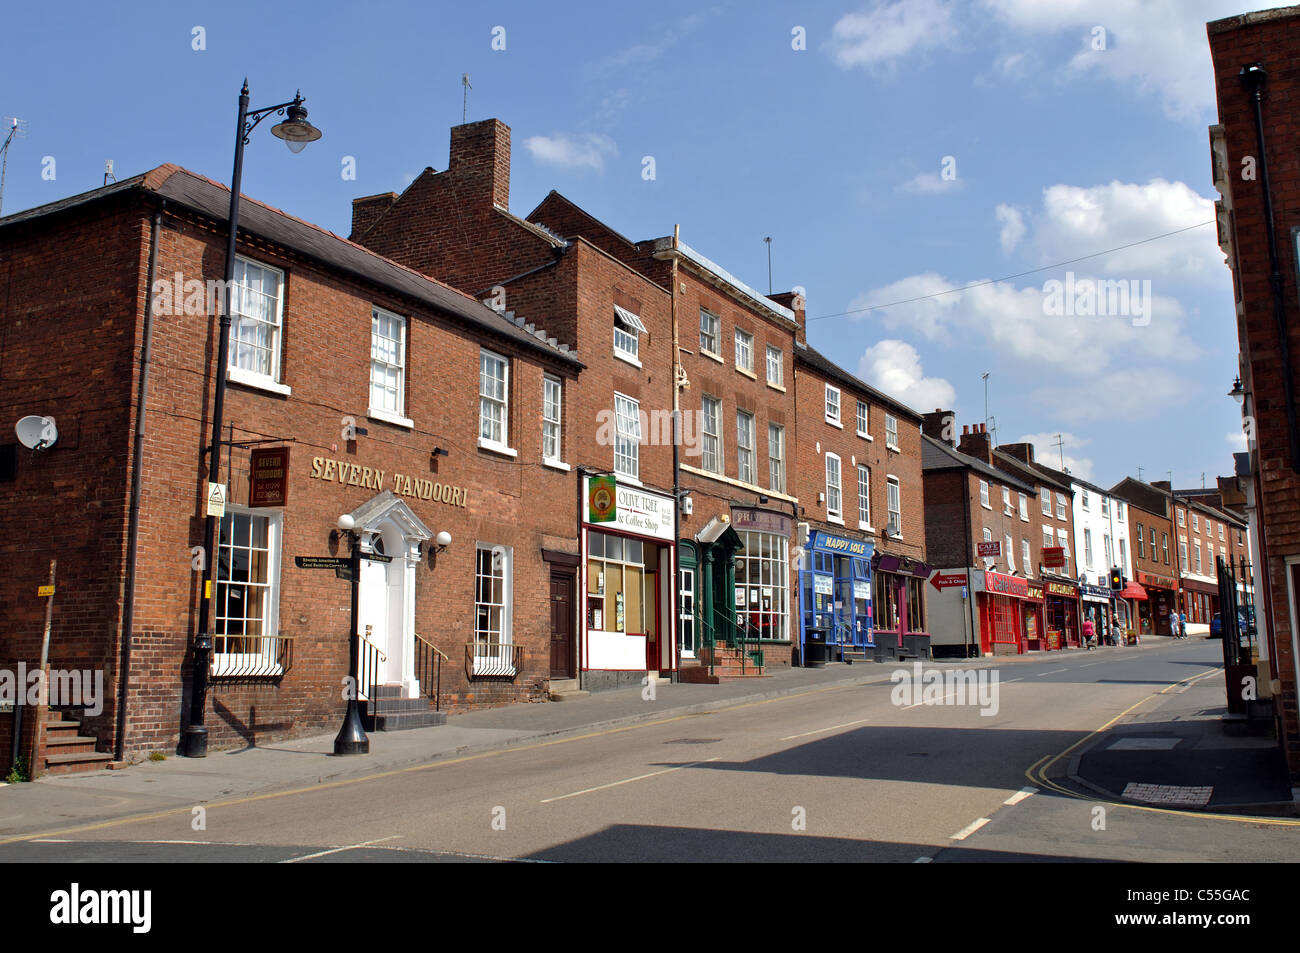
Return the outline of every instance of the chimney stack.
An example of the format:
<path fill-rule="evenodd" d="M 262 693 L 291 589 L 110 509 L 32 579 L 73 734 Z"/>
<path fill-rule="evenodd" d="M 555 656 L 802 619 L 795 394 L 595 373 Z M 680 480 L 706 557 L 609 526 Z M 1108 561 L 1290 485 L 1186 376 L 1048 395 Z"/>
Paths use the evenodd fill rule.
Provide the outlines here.
<path fill-rule="evenodd" d="M 392 192 L 353 199 L 352 205 L 352 228 L 349 240 L 356 242 L 363 236 L 378 219 L 397 201 L 398 195 Z"/>
<path fill-rule="evenodd" d="M 1033 464 L 1035 461 L 1034 448 L 1032 443 L 1019 443 L 1005 444 L 998 447 L 998 451 L 1013 457 L 1027 464 Z"/>
<path fill-rule="evenodd" d="M 944 443 L 951 448 L 956 445 L 955 416 L 953 411 L 937 409 L 924 415 L 922 429 L 925 434 L 935 440 Z"/>
<path fill-rule="evenodd" d="M 992 449 L 989 437 L 983 423 L 975 424 L 973 430 L 963 426 L 963 434 L 957 447 L 958 451 L 975 458 L 988 465 L 992 465 Z"/>
<path fill-rule="evenodd" d="M 806 345 L 806 298 L 796 292 L 790 292 L 776 293 L 769 295 L 769 299 L 793 311 L 799 327 L 796 333 L 796 342 Z"/>
<path fill-rule="evenodd" d="M 462 200 L 472 204 L 477 201 L 490 202 L 504 209 L 509 209 L 509 190 L 511 147 L 511 129 L 498 119 L 489 119 L 463 125 L 452 127 L 448 171 L 454 179 Z"/>

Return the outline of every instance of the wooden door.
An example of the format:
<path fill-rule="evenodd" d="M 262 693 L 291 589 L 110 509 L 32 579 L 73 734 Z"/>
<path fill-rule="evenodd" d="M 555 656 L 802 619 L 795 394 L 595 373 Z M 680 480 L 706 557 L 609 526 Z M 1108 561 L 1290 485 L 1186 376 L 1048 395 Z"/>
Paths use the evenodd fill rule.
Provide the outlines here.
<path fill-rule="evenodd" d="M 571 678 L 575 676 L 573 660 L 573 575 L 565 573 L 551 572 L 550 581 L 551 651 L 550 671 L 553 678 Z"/>

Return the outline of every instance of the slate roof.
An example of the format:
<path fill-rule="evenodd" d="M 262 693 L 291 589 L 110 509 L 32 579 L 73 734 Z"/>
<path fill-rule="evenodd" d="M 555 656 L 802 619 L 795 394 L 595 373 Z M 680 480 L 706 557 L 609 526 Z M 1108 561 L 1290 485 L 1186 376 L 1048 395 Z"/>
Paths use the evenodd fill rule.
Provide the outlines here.
<path fill-rule="evenodd" d="M 961 468 L 974 470 L 1000 482 L 1030 494 L 1037 493 L 1036 489 L 1011 474 L 991 466 L 976 458 L 960 452 L 941 441 L 936 440 L 928 435 L 922 433 L 922 472 Z"/>
<path fill-rule="evenodd" d="M 796 344 L 795 357 L 818 371 L 850 388 L 866 394 L 881 404 L 885 404 L 920 423 L 925 419 L 922 414 L 903 403 L 866 383 L 842 368 L 810 346 L 803 344 Z"/>

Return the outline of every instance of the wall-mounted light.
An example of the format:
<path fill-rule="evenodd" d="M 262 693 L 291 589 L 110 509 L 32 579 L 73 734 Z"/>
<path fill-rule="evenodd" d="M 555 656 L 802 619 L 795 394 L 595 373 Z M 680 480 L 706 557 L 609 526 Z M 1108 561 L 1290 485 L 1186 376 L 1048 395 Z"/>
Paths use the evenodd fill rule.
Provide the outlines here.
<path fill-rule="evenodd" d="M 1245 390 L 1239 375 L 1234 380 L 1231 391 L 1227 395 L 1231 397 L 1240 405 L 1244 404 Z"/>
<path fill-rule="evenodd" d="M 341 538 L 350 538 L 355 537 L 355 520 L 352 515 L 346 513 L 339 516 L 336 523 L 337 528 L 331 531 L 330 536 L 332 542 L 336 542 Z"/>
<path fill-rule="evenodd" d="M 436 545 L 435 554 L 445 551 L 450 545 L 452 541 L 452 535 L 445 531 L 441 531 L 436 535 L 435 540 Z"/>
<path fill-rule="evenodd" d="M 431 458 L 435 459 L 440 456 L 448 456 L 450 451 L 446 448 L 436 447 L 431 450 Z"/>

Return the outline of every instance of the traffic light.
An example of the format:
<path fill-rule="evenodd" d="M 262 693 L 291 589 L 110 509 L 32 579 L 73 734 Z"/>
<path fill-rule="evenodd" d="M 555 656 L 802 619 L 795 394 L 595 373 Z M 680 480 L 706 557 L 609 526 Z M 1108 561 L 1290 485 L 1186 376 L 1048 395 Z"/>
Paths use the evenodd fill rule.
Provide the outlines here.
<path fill-rule="evenodd" d="M 1109 588 L 1113 591 L 1119 591 L 1123 589 L 1125 584 L 1124 576 L 1118 568 L 1112 568 L 1109 573 Z"/>

